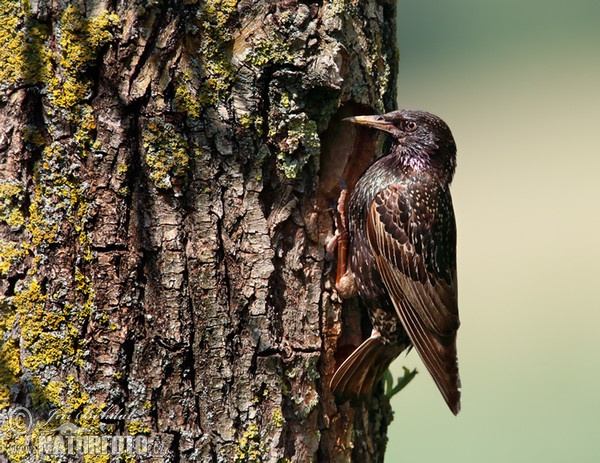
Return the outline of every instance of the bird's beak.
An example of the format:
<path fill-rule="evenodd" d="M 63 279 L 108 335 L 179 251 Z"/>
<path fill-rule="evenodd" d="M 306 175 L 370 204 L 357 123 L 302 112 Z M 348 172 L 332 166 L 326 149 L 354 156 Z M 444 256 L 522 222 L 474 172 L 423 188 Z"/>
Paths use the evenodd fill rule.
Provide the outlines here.
<path fill-rule="evenodd" d="M 349 122 L 361 125 L 365 125 L 373 128 L 388 132 L 390 132 L 394 126 L 391 122 L 387 121 L 380 115 L 373 115 L 371 116 L 358 116 L 346 118 L 342 119 L 342 121 Z"/>

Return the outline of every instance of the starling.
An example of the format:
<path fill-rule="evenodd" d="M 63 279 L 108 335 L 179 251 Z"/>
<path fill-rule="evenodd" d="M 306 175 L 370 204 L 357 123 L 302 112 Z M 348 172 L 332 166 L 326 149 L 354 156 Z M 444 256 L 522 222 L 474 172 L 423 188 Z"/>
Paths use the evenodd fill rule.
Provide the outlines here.
<path fill-rule="evenodd" d="M 345 205 L 345 191 L 341 198 L 339 209 L 342 215 L 347 215 L 347 230 L 342 230 L 344 246 L 338 243 L 338 260 L 346 259 L 349 264 L 338 262 L 337 286 L 342 296 L 347 297 L 357 292 L 367 308 L 373 328 L 371 336 L 358 347 L 335 372 L 330 385 L 334 393 L 345 398 L 369 393 L 393 360 L 403 351 L 414 347 L 430 373 L 451 411 L 456 415 L 460 409 L 460 385 L 456 347 L 456 337 L 459 321 L 457 301 L 456 254 L 456 235 L 455 220 L 449 187 L 456 168 L 456 146 L 450 129 L 440 118 L 427 112 L 402 110 L 381 115 L 352 117 L 344 120 L 388 132 L 391 136 L 391 145 L 387 153 L 375 161 L 360 177 Z"/>

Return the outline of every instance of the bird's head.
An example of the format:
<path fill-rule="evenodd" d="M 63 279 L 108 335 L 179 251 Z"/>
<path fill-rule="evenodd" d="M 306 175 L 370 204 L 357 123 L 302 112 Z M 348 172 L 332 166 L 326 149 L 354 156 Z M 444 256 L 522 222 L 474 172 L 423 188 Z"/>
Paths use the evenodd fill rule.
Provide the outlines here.
<path fill-rule="evenodd" d="M 418 170 L 424 170 L 437 175 L 441 179 L 449 183 L 452 179 L 456 166 L 456 147 L 454 139 L 450 130 L 446 123 L 438 117 L 428 112 L 411 110 L 398 110 L 383 115 L 359 116 L 343 119 L 346 121 L 375 128 L 389 133 L 392 138 L 392 144 L 389 155 L 397 156 L 402 165 Z"/>

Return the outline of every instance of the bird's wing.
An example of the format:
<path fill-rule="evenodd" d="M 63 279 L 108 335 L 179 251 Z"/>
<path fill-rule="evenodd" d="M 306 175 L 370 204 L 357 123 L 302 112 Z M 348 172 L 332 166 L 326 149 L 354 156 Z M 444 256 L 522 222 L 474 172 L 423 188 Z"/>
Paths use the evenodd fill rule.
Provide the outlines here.
<path fill-rule="evenodd" d="M 456 332 L 459 326 L 456 288 L 455 227 L 450 196 L 447 190 L 431 192 L 427 198 L 416 201 L 406 185 L 394 184 L 381 191 L 370 206 L 367 222 L 367 233 L 380 273 L 402 323 L 416 349 L 452 411 L 458 413 L 460 405 L 459 381 L 456 348 Z"/>

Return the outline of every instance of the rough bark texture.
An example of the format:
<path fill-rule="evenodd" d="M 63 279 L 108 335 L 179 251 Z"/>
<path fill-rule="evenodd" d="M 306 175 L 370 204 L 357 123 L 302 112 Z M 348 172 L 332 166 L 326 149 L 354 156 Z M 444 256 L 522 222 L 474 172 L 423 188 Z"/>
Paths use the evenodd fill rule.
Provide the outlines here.
<path fill-rule="evenodd" d="M 390 110 L 394 107 L 396 62 L 393 1 L 249 1 L 119 2 L 97 1 L 64 2 L 0 1 L 0 277 L 1 305 L 0 376 L 1 460 L 40 462 L 39 435 L 57 436 L 57 426 L 72 422 L 82 434 L 148 436 L 160 443 L 143 457 L 131 452 L 128 457 L 147 461 L 160 454 L 163 461 L 233 462 L 382 461 L 391 411 L 381 391 L 366 403 L 336 406 L 327 385 L 336 364 L 363 336 L 357 302 L 341 305 L 333 289 L 324 247 L 333 230 L 331 211 L 343 181 L 351 185 L 374 154 L 374 139 L 339 122 L 346 115 Z M 8 418 L 19 404 L 32 412 L 32 424 L 23 432 Z M 109 456 L 88 451 L 85 461 L 106 461 Z"/>

